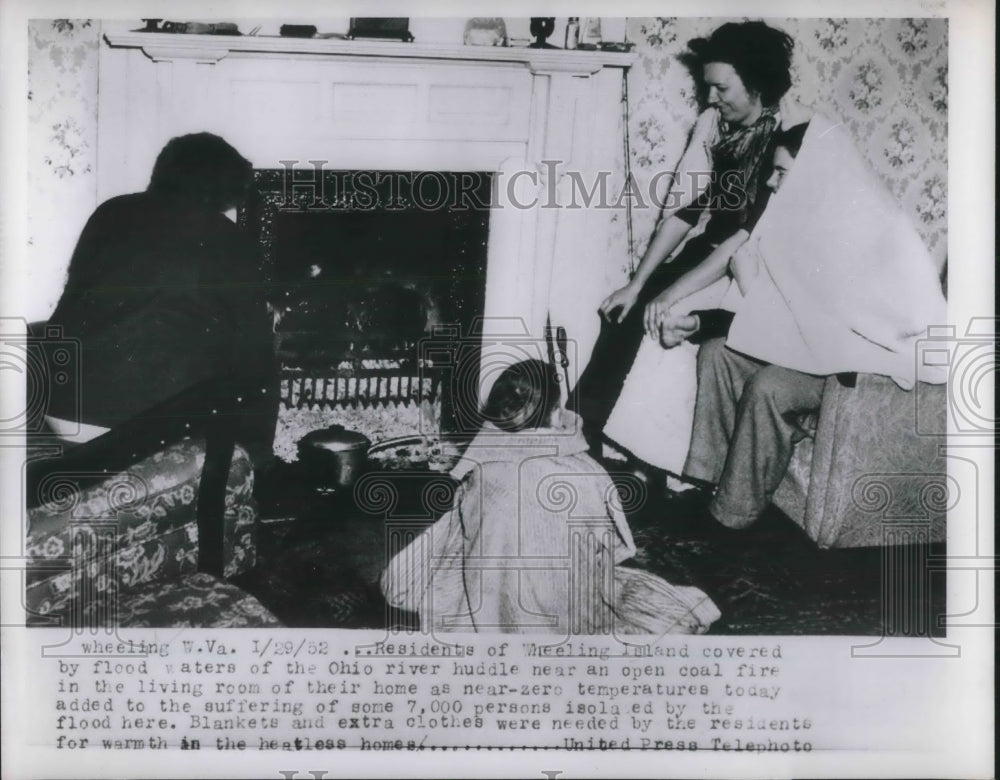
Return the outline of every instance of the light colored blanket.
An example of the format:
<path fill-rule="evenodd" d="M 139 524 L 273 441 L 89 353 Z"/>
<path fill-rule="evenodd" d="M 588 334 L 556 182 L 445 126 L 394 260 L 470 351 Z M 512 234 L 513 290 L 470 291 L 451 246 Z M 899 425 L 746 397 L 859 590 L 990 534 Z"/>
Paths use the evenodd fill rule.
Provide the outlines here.
<path fill-rule="evenodd" d="M 573 634 L 627 634 L 702 633 L 720 616 L 717 608 L 703 592 L 694 587 L 674 586 L 649 572 L 617 565 L 637 552 L 620 506 L 617 491 L 606 471 L 586 453 L 586 443 L 580 433 L 565 429 L 542 429 L 528 433 L 504 434 L 488 424 L 472 443 L 452 474 L 461 481 L 453 507 L 391 559 L 381 578 L 382 590 L 390 604 L 419 613 L 423 632 L 473 631 L 477 632 Z"/>
<path fill-rule="evenodd" d="M 857 151 L 847 130 L 819 113 L 810 122 L 800 151 L 778 192 L 774 194 L 743 251 L 756 254 L 759 270 L 737 311 L 727 343 L 730 348 L 766 362 L 815 375 L 858 372 L 886 375 L 907 390 L 916 381 L 945 382 L 943 369 L 918 365 L 915 342 L 932 326 L 946 323 L 946 306 L 934 262 L 906 215 Z"/>
<path fill-rule="evenodd" d="M 636 457 L 656 467 L 678 475 L 682 473 L 691 437 L 697 388 L 697 345 L 687 342 L 668 349 L 647 335 L 643 339 L 617 402 L 602 432 L 606 437 Z M 726 277 L 679 302 L 676 309 L 685 312 L 719 307 L 730 286 L 730 279 Z"/>

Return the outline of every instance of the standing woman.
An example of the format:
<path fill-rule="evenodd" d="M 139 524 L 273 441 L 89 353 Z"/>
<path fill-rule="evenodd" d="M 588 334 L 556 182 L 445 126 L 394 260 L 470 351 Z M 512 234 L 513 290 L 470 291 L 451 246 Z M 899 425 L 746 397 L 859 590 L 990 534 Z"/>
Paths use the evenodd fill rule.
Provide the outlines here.
<path fill-rule="evenodd" d="M 692 379 L 674 388 L 675 372 L 667 367 L 648 369 L 663 357 L 654 353 L 640 363 L 635 360 L 645 332 L 655 333 L 660 317 L 681 300 L 723 278 L 738 233 L 751 230 L 766 201 L 770 142 L 781 124 L 801 122 L 801 110 L 778 105 L 791 85 L 790 70 L 793 38 L 761 22 L 723 24 L 706 39 L 690 40 L 688 57 L 709 107 L 699 116 L 667 197 L 661 222 L 629 284 L 611 293 L 598 308 L 604 320 L 601 335 L 570 403 L 580 413 L 592 444 L 602 432 L 633 454 L 659 468 L 679 473 L 686 453 L 693 410 L 694 353 L 673 350 L 669 359 L 680 362 L 677 373 Z M 705 231 L 687 241 L 680 252 L 674 254 L 706 211 Z M 718 305 L 719 300 L 703 300 L 707 291 L 693 308 Z M 713 288 L 720 300 L 724 284 Z M 659 453 L 660 442 L 671 452 Z M 652 338 L 643 350 L 655 347 Z"/>

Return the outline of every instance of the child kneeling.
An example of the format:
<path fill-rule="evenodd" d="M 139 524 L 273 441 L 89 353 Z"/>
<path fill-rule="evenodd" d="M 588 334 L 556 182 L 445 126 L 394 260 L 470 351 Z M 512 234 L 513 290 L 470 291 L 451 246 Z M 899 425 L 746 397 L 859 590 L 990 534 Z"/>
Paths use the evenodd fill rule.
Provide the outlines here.
<path fill-rule="evenodd" d="M 637 552 L 615 486 L 605 469 L 589 455 L 576 417 L 560 409 L 558 377 L 552 365 L 539 360 L 527 360 L 508 367 L 495 382 L 483 411 L 486 422 L 451 473 L 460 483 L 451 509 L 393 558 L 381 577 L 382 590 L 389 604 L 419 614 L 422 632 L 474 631 L 479 632 L 580 634 L 634 634 L 703 633 L 720 614 L 706 594 L 694 587 L 676 587 L 647 572 L 618 565 Z"/>

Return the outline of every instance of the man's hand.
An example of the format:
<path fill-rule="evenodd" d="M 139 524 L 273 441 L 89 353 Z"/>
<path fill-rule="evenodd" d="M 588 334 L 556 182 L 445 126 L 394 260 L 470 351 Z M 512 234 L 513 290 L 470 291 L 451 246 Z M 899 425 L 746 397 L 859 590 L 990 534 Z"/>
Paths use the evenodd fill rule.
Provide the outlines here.
<path fill-rule="evenodd" d="M 629 284 L 608 295 L 599 306 L 599 311 L 604 318 L 615 323 L 621 323 L 635 305 L 640 291 Z M 613 318 L 613 313 L 616 309 L 620 309 L 617 318 Z"/>
<path fill-rule="evenodd" d="M 678 346 L 697 332 L 700 326 L 698 315 L 690 314 L 682 315 L 669 313 L 660 321 L 659 334 L 659 340 L 662 346 L 668 349 Z"/>
<path fill-rule="evenodd" d="M 668 288 L 647 304 L 644 313 L 644 327 L 649 337 L 655 339 L 659 337 L 660 331 L 660 324 L 665 317 L 669 316 L 671 309 L 675 302 L 671 294 L 671 288 Z"/>

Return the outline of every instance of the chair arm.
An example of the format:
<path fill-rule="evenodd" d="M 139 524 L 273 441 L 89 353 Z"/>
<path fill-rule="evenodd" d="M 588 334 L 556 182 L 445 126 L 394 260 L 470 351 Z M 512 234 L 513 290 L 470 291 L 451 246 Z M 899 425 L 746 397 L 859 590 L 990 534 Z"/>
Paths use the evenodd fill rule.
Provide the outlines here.
<path fill-rule="evenodd" d="M 941 434 L 945 429 L 946 398 L 944 385 L 919 384 L 913 391 L 904 391 L 886 377 L 861 373 L 855 387 L 845 387 L 833 377 L 826 380 L 814 442 L 804 528 L 821 547 L 854 547 L 892 543 L 885 534 L 893 532 L 886 520 L 904 520 L 928 524 L 933 540 L 944 539 L 944 503 L 936 491 L 946 486 L 946 462 L 940 450 L 944 440 Z"/>

